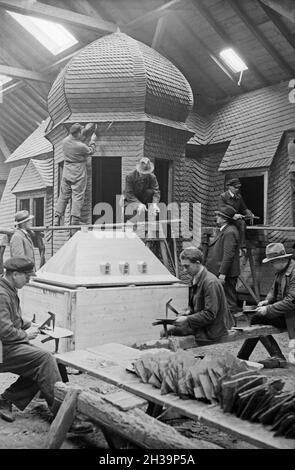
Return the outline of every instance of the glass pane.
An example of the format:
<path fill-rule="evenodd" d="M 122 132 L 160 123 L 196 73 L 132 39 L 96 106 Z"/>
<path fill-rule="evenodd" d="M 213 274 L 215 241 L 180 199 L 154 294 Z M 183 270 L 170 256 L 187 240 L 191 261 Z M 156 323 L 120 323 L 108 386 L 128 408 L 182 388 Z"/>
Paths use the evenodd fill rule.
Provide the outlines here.
<path fill-rule="evenodd" d="M 19 210 L 27 210 L 29 213 L 30 209 L 30 199 L 21 199 L 19 202 Z"/>
<path fill-rule="evenodd" d="M 37 226 L 43 226 L 44 224 L 44 198 L 42 197 L 38 198 L 34 198 L 33 201 L 33 209 L 35 218 L 34 221 L 35 222 L 34 225 Z"/>

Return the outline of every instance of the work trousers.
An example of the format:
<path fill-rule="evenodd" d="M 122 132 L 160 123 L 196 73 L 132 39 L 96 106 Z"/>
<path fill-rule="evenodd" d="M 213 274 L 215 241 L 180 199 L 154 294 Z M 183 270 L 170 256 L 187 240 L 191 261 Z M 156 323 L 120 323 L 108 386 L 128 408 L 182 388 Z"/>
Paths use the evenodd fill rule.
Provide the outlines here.
<path fill-rule="evenodd" d="M 242 248 L 246 248 L 246 223 L 244 219 L 239 219 L 235 221 L 235 223 L 239 231 L 240 241 L 240 247 Z"/>
<path fill-rule="evenodd" d="M 29 343 L 23 343 L 21 344 L 15 344 L 7 345 L 3 344 L 3 363 L 0 363 L 0 372 L 9 372 L 19 375 L 19 378 L 2 393 L 3 397 L 13 403 L 19 410 L 24 410 L 40 390 L 50 409 L 52 407 L 54 399 L 54 386 L 56 382 L 62 380 L 58 368 L 55 358 L 48 352 Z"/>
<path fill-rule="evenodd" d="M 235 324 L 233 317 L 234 314 L 237 313 L 238 309 L 238 302 L 236 289 L 237 281 L 237 277 L 226 277 L 223 286 L 227 302 L 229 313 L 229 324 L 225 326 L 229 329 Z"/>
<path fill-rule="evenodd" d="M 128 203 L 126 203 L 124 207 L 124 222 L 126 222 L 132 218 L 136 216 L 137 212 L 138 204 L 139 203 L 134 202 Z M 154 191 L 151 189 L 147 189 L 146 191 L 142 193 L 142 195 L 138 198 L 142 204 L 145 204 L 146 206 L 153 201 Z M 128 206 L 128 214 L 126 214 L 126 210 Z"/>
<path fill-rule="evenodd" d="M 73 182 L 63 177 L 61 182 L 60 195 L 57 202 L 55 210 L 55 215 L 59 216 L 63 216 L 65 212 L 66 207 L 70 199 L 72 199 L 71 210 L 71 216 L 80 219 L 81 217 L 81 213 L 85 198 L 85 194 L 87 185 L 87 177 L 86 166 L 85 171 L 78 179 Z"/>

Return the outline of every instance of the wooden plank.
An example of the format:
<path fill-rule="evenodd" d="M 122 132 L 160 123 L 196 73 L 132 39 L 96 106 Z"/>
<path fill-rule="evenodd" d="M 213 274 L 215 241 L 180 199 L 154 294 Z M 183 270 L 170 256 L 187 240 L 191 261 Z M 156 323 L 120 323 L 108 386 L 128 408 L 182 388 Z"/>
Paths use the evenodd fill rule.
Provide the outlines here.
<path fill-rule="evenodd" d="M 106 402 L 102 395 L 95 393 L 86 391 L 82 391 L 78 396 L 77 403 L 77 410 L 108 430 L 125 438 L 143 448 L 156 449 L 191 449 L 195 448 L 199 449 L 218 448 L 216 445 L 201 440 L 197 441 L 193 441 L 181 435 L 172 427 L 154 419 L 141 410 L 135 409 L 124 412 Z M 58 382 L 55 387 L 55 396 L 58 400 L 63 399 L 67 391 L 65 384 Z"/>
<path fill-rule="evenodd" d="M 238 418 L 230 414 L 226 414 L 220 409 L 218 405 L 209 405 L 191 399 L 183 400 L 178 397 L 174 394 L 161 395 L 160 390 L 154 388 L 148 384 L 141 383 L 139 379 L 136 375 L 126 371 L 122 366 L 118 366 L 97 368 L 96 370 L 92 369 L 92 373 L 96 377 L 118 386 L 129 392 L 134 394 L 154 403 L 167 407 L 171 407 L 182 414 L 192 419 L 197 420 L 207 425 L 212 425 L 223 431 L 231 433 L 249 442 L 262 448 L 295 449 L 295 440 L 276 437 L 265 427 L 259 424 L 254 424 L 246 421 L 242 421 Z M 79 358 L 83 351 L 76 351 L 57 355 L 57 359 L 66 364 L 75 367 L 75 360 L 79 363 Z M 126 346 L 125 349 L 133 349 Z"/>
<path fill-rule="evenodd" d="M 253 23 L 248 15 L 238 2 L 237 0 L 227 0 L 233 9 L 241 19 L 245 25 L 257 39 L 261 45 L 265 48 L 274 60 L 279 66 L 279 67 L 289 75 L 292 76 L 294 75 L 294 70 L 284 59 L 277 51 L 267 39 L 262 34 L 257 26 L 253 24 Z"/>
<path fill-rule="evenodd" d="M 287 18 L 294 23 L 295 23 L 295 10 L 294 1 L 292 0 L 259 0 L 259 1 L 275 11 L 281 15 Z"/>
<path fill-rule="evenodd" d="M 283 21 L 282 21 L 278 12 L 266 5 L 268 4 L 262 0 L 260 2 L 261 9 L 262 8 L 268 17 L 274 24 L 278 29 L 283 36 L 293 49 L 295 49 L 295 38 L 293 33 L 288 29 Z M 295 18 L 295 8 L 294 10 L 294 20 Z"/>
<path fill-rule="evenodd" d="M 72 424 L 76 413 L 77 399 L 79 392 L 79 390 L 72 389 L 68 390 L 67 386 L 65 386 L 65 393 L 63 401 L 56 415 L 54 420 L 51 425 L 48 436 L 46 440 L 45 448 L 50 449 L 58 449 L 62 444 L 70 427 Z"/>
<path fill-rule="evenodd" d="M 116 25 L 110 22 L 100 20 L 96 17 L 76 13 L 71 10 L 68 10 L 57 7 L 50 6 L 40 2 L 34 1 L 29 2 L 25 0 L 0 0 L 0 7 L 10 11 L 12 11 L 26 15 L 31 15 L 62 24 L 68 24 L 72 26 L 85 28 L 96 31 L 103 32 L 115 32 L 117 28 Z"/>

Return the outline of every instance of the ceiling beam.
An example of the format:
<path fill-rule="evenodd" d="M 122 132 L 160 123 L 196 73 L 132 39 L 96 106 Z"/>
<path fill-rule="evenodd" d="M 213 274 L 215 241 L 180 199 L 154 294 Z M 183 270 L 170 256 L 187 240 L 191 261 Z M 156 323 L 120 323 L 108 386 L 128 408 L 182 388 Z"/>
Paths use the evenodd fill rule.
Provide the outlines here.
<path fill-rule="evenodd" d="M 38 1 L 30 0 L 32 1 L 22 0 L 0 0 L 0 7 L 7 10 L 27 15 L 32 15 L 44 19 L 63 24 L 77 27 L 86 28 L 90 30 L 98 31 L 104 33 L 108 33 L 116 31 L 116 24 L 99 19 L 97 17 L 85 15 L 57 7 L 48 5 Z"/>
<path fill-rule="evenodd" d="M 282 35 L 291 46 L 294 50 L 295 48 L 295 37 L 293 33 L 288 29 L 280 17 L 280 15 L 275 11 L 264 4 L 264 2 L 258 0 L 258 2 L 268 17 L 274 24 L 280 32 Z"/>
<path fill-rule="evenodd" d="M 126 30 L 128 31 L 138 27 L 139 26 L 143 23 L 145 23 L 156 17 L 159 17 L 169 10 L 183 2 L 187 2 L 191 0 L 172 0 L 167 2 L 163 5 L 162 6 L 155 9 L 144 14 L 127 23 L 119 25 L 121 30 Z"/>
<path fill-rule="evenodd" d="M 160 46 L 163 36 L 167 27 L 168 22 L 169 12 L 166 12 L 165 15 L 161 16 L 158 20 L 155 31 L 152 41 L 151 48 L 158 50 Z"/>
<path fill-rule="evenodd" d="M 35 81 L 48 82 L 50 83 L 52 81 L 48 76 L 29 70 L 0 64 L 0 75 L 5 75 L 12 78 L 17 78 L 31 80 Z"/>
<path fill-rule="evenodd" d="M 230 47 L 234 49 L 241 57 L 244 56 L 240 52 L 236 44 L 232 40 L 228 33 L 219 25 L 205 6 L 199 1 L 193 0 L 193 3 L 198 12 L 199 12 L 217 34 L 225 43 L 226 47 Z M 265 86 L 269 85 L 271 82 L 260 72 L 248 57 L 245 61 L 249 66 L 250 70 L 255 74 L 258 80 Z"/>
<path fill-rule="evenodd" d="M 288 76 L 294 76 L 295 71 L 293 69 L 277 51 L 272 45 L 264 36 L 260 31 L 258 27 L 254 25 L 252 21 L 248 15 L 245 11 L 241 6 L 240 2 L 237 0 L 227 0 L 227 1 L 238 16 L 245 25 L 251 32 L 270 55 L 273 59 L 279 66 Z"/>
<path fill-rule="evenodd" d="M 5 140 L 0 132 L 0 150 L 2 153 L 5 159 L 7 159 L 10 155 L 11 153 L 9 149 L 6 144 Z"/>
<path fill-rule="evenodd" d="M 268 7 L 275 11 L 281 15 L 288 19 L 292 22 L 295 23 L 295 5 L 293 0 L 260 0 L 262 4 L 263 3 Z"/>

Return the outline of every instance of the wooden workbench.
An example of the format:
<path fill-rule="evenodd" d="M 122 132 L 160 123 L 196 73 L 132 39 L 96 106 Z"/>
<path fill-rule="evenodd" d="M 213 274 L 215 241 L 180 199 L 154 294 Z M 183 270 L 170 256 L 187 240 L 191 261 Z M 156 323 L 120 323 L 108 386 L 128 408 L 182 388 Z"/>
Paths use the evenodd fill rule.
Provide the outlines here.
<path fill-rule="evenodd" d="M 143 384 L 136 375 L 126 370 L 131 361 L 146 353 L 146 351 L 141 351 L 116 343 L 111 343 L 84 350 L 79 350 L 55 355 L 59 363 L 84 371 L 93 376 L 115 385 L 133 394 L 145 399 L 150 403 L 162 406 L 166 408 L 172 408 L 187 417 L 204 424 L 213 426 L 223 431 L 231 433 L 252 444 L 260 448 L 295 449 L 295 440 L 278 437 L 274 437 L 273 433 L 269 431 L 269 427 L 254 423 L 242 420 L 230 414 L 224 413 L 218 405 L 209 405 L 193 399 L 184 400 L 172 393 L 165 395 L 160 395 L 160 390 L 155 388 L 149 384 Z"/>

